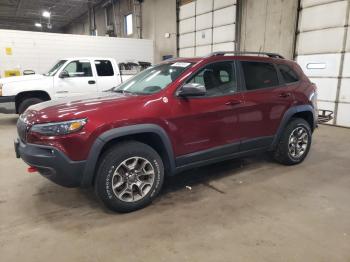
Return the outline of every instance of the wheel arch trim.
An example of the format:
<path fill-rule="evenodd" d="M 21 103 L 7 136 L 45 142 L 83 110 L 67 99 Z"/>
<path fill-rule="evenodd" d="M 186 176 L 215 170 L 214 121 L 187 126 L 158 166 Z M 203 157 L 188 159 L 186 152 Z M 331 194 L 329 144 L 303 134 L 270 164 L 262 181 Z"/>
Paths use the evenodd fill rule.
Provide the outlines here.
<path fill-rule="evenodd" d="M 290 108 L 285 112 L 279 126 L 275 135 L 270 149 L 272 150 L 276 147 L 279 140 L 285 127 L 293 116 L 298 113 L 305 112 L 309 112 L 312 114 L 313 118 L 313 121 L 314 123 L 312 127 L 311 125 L 312 131 L 315 127 L 315 123 L 314 109 L 311 105 L 298 105 Z"/>
<path fill-rule="evenodd" d="M 171 142 L 168 136 L 163 128 L 157 125 L 153 124 L 137 124 L 139 125 L 134 125 L 116 128 L 107 131 L 101 134 L 95 141 L 90 149 L 83 175 L 81 183 L 81 187 L 86 187 L 91 185 L 94 177 L 95 169 L 98 163 L 97 163 L 102 150 L 107 143 L 117 138 L 125 137 L 131 135 L 135 135 L 145 133 L 152 133 L 158 135 L 166 151 L 169 162 L 170 168 L 170 172 L 174 174 L 175 166 L 175 159 Z"/>

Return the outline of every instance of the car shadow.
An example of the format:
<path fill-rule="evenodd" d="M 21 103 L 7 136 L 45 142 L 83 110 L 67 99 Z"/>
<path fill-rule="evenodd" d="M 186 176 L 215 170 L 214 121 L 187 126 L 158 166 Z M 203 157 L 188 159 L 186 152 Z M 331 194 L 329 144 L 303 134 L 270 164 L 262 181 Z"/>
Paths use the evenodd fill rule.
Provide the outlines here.
<path fill-rule="evenodd" d="M 230 160 L 182 172 L 174 176 L 170 176 L 166 177 L 163 188 L 160 194 L 156 199 L 151 207 L 165 209 L 175 203 L 173 202 L 184 197 L 178 196 L 174 199 L 172 194 L 185 189 L 191 190 L 192 187 L 202 185 L 220 193 L 225 193 L 210 183 L 213 181 L 228 177 L 234 177 L 244 168 L 254 169 L 256 164 L 259 167 L 262 162 L 270 161 L 266 155 L 259 155 L 250 158 L 246 158 Z M 51 219 L 51 212 L 46 213 L 45 209 L 51 209 L 52 206 L 56 206 L 62 213 L 62 217 L 65 217 L 64 213 L 69 213 L 73 216 L 75 212 L 88 214 L 105 214 L 122 215 L 109 210 L 105 208 L 101 201 L 95 196 L 93 188 L 84 189 L 76 188 L 66 188 L 56 185 L 48 180 L 38 191 L 35 195 L 39 212 L 44 217 Z M 195 201 L 200 198 L 200 194 L 193 193 L 189 200 L 187 193 L 185 197 L 187 201 Z M 58 212 L 54 212 L 55 220 L 57 220 Z M 151 209 L 149 207 L 145 209 Z"/>

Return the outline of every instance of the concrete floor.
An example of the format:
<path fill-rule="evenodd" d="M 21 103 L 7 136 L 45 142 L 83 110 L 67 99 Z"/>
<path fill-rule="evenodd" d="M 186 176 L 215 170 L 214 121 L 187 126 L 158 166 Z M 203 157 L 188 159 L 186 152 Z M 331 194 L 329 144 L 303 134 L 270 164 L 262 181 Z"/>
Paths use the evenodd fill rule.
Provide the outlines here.
<path fill-rule="evenodd" d="M 316 131 L 311 153 L 304 163 L 298 166 L 288 167 L 277 164 L 262 156 L 241 160 L 230 161 L 190 171 L 168 180 L 162 194 L 154 204 L 140 211 L 129 214 L 113 214 L 100 206 L 91 190 L 68 189 L 59 187 L 36 174 L 26 174 L 26 165 L 14 157 L 12 141 L 15 136 L 16 115 L 0 115 L 0 261 L 51 261 L 175 261 L 328 261 L 350 261 L 350 129 L 322 126 Z"/>

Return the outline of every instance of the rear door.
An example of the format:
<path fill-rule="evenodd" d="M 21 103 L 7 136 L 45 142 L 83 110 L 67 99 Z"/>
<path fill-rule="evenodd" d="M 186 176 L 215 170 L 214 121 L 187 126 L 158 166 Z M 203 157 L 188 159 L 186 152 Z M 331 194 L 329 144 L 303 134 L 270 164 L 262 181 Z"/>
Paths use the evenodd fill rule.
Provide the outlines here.
<path fill-rule="evenodd" d="M 90 60 L 73 60 L 68 63 L 59 73 L 55 75 L 54 81 L 55 97 L 59 98 L 71 96 L 81 95 L 89 93 L 97 92 L 96 76 L 94 76 Z M 67 72 L 66 77 L 62 77 L 62 72 Z"/>
<path fill-rule="evenodd" d="M 184 98 L 178 97 L 172 107 L 172 116 L 169 120 L 172 127 L 175 132 L 173 133 L 176 142 L 175 153 L 177 156 L 183 156 L 176 160 L 178 165 L 185 165 L 194 161 L 198 161 L 220 156 L 238 151 L 240 139 L 240 130 L 238 124 L 238 115 L 243 97 L 239 90 L 235 65 L 234 61 L 225 61 L 221 62 L 217 62 L 207 65 L 201 69 L 192 77 L 186 83 L 196 83 L 204 85 L 207 91 L 206 95 L 202 97 L 188 97 Z M 195 158 L 184 156 L 195 152 L 196 152 Z"/>
<path fill-rule="evenodd" d="M 293 92 L 294 85 L 286 85 L 277 67 L 273 64 L 268 62 L 254 61 L 240 61 L 240 68 L 244 83 L 244 105 L 241 113 L 239 117 L 239 125 L 242 132 L 242 139 L 241 150 L 244 151 L 258 148 L 262 148 L 270 145 L 277 130 L 284 114 L 293 104 L 294 99 Z"/>
<path fill-rule="evenodd" d="M 97 82 L 98 90 L 100 91 L 104 91 L 110 89 L 119 85 L 120 84 L 119 73 L 116 67 L 117 65 L 113 66 L 113 62 L 111 60 L 105 59 L 95 59 L 93 62 L 94 66 L 96 70 L 97 78 Z"/>

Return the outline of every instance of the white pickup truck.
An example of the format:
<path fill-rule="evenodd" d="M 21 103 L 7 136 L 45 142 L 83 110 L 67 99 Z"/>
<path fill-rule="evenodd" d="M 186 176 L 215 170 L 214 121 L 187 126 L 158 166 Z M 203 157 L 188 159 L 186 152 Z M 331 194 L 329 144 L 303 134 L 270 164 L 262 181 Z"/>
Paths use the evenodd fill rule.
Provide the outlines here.
<path fill-rule="evenodd" d="M 34 104 L 49 100 L 54 100 L 70 96 L 82 95 L 87 93 L 100 92 L 113 88 L 133 75 L 129 73 L 137 74 L 137 70 L 128 70 L 129 74 L 127 75 L 121 73 L 122 71 L 114 58 L 86 57 L 61 59 L 45 74 L 41 75 L 37 74 L 11 77 L 0 79 L 0 113 L 22 113 L 30 106 Z"/>

